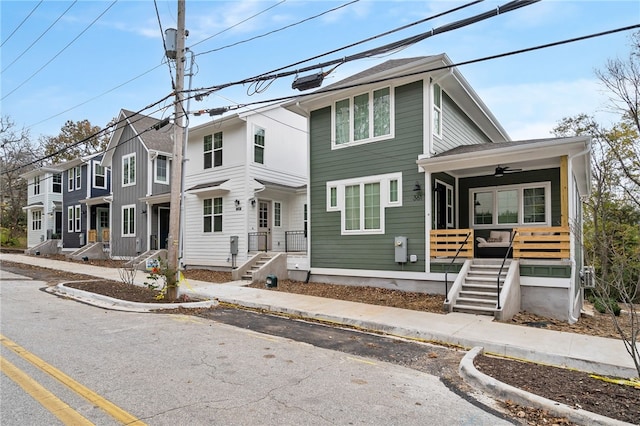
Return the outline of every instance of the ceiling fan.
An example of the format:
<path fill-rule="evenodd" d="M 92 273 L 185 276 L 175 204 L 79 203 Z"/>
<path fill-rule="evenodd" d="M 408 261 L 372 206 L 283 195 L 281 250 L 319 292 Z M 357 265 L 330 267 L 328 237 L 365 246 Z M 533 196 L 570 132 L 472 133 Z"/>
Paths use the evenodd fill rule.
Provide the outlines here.
<path fill-rule="evenodd" d="M 508 166 L 497 166 L 495 169 L 494 177 L 501 177 L 505 175 L 503 174 L 518 172 L 523 170 L 521 169 L 513 169 Z"/>

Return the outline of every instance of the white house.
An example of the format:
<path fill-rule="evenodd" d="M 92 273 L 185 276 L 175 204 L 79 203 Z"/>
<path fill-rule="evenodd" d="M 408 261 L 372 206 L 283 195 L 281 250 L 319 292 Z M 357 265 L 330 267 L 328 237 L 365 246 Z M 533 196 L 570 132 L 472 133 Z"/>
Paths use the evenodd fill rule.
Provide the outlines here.
<path fill-rule="evenodd" d="M 27 172 L 20 176 L 28 182 L 28 193 L 27 204 L 23 209 L 27 214 L 28 222 L 27 247 L 31 248 L 47 240 L 61 238 L 62 228 L 62 204 L 63 198 L 62 175 L 61 171 L 53 166 L 46 166 Z"/>

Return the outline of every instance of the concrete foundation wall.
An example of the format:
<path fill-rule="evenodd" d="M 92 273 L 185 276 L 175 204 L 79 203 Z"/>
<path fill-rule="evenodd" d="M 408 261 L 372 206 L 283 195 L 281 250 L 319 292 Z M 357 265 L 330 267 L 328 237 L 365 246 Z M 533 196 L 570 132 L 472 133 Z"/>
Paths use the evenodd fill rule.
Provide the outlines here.
<path fill-rule="evenodd" d="M 418 292 L 428 294 L 439 294 L 444 295 L 445 291 L 444 282 L 427 281 L 419 280 L 408 280 L 362 277 L 351 277 L 331 275 L 316 275 L 312 274 L 310 277 L 310 282 L 314 282 L 356 286 L 365 286 L 382 288 L 412 292 Z"/>
<path fill-rule="evenodd" d="M 568 312 L 569 300 L 568 288 L 542 287 L 537 287 L 521 286 L 521 310 L 535 314 L 559 320 L 565 321 L 569 320 Z"/>

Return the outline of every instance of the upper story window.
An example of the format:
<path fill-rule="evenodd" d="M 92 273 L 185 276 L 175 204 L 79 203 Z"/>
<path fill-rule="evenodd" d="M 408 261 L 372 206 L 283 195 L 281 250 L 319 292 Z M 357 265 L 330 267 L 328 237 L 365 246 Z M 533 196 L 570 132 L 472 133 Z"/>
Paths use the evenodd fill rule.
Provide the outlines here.
<path fill-rule="evenodd" d="M 81 166 L 77 166 L 74 168 L 75 180 L 75 189 L 77 190 L 81 189 L 81 183 L 82 177 L 81 170 Z"/>
<path fill-rule="evenodd" d="M 158 183 L 168 184 L 169 180 L 169 161 L 166 155 L 158 155 L 155 160 L 154 175 L 154 181 Z"/>
<path fill-rule="evenodd" d="M 222 197 L 215 197 L 217 198 L 203 200 L 203 232 L 207 233 L 214 232 L 222 232 L 222 216 L 223 210 Z"/>
<path fill-rule="evenodd" d="M 136 181 L 136 154 L 134 153 L 122 157 L 122 186 L 135 185 Z"/>
<path fill-rule="evenodd" d="M 93 164 L 93 185 L 95 188 L 99 188 L 106 189 L 106 168 L 102 166 L 99 163 L 95 162 Z"/>
<path fill-rule="evenodd" d="M 71 192 L 75 190 L 81 189 L 81 167 L 80 166 L 69 169 L 67 172 L 68 174 L 68 192 Z"/>
<path fill-rule="evenodd" d="M 541 183 L 483 188 L 478 188 L 470 191 L 470 200 L 472 208 L 473 225 L 478 228 L 495 226 L 534 225 L 551 225 L 551 212 L 550 199 L 551 187 L 549 182 Z"/>
<path fill-rule="evenodd" d="M 265 137 L 265 130 L 261 128 L 256 128 L 254 135 L 254 162 L 264 164 Z"/>
<path fill-rule="evenodd" d="M 391 91 L 390 86 L 354 96 L 349 98 L 338 101 L 334 104 L 333 125 L 333 146 L 337 147 L 373 141 L 392 137 L 393 121 Z"/>
<path fill-rule="evenodd" d="M 33 194 L 35 195 L 39 195 L 40 193 L 40 183 L 41 179 L 40 176 L 35 176 L 33 180 Z"/>
<path fill-rule="evenodd" d="M 327 211 L 341 211 L 341 235 L 356 234 L 383 234 L 385 227 L 385 208 L 402 206 L 402 173 L 397 173 L 378 175 L 339 181 L 327 182 Z"/>
<path fill-rule="evenodd" d="M 433 127 L 432 131 L 434 136 L 442 137 L 442 92 L 441 87 L 437 84 L 433 84 L 432 88 L 433 96 Z"/>
<path fill-rule="evenodd" d="M 204 167 L 205 169 L 222 166 L 222 162 L 223 136 L 223 132 L 218 132 L 212 135 L 208 135 L 204 137 Z"/>
<path fill-rule="evenodd" d="M 62 175 L 58 173 L 52 175 L 52 192 L 55 193 L 62 193 Z"/>

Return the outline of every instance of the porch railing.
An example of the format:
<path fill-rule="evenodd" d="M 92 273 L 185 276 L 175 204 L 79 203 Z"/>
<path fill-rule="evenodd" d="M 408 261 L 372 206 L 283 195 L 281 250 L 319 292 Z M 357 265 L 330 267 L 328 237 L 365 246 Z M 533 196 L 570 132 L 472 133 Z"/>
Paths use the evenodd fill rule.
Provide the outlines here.
<path fill-rule="evenodd" d="M 519 258 L 548 259 L 566 259 L 570 258 L 570 229 L 567 227 L 523 227 L 515 229 L 515 236 L 513 246 L 513 258 Z"/>
<path fill-rule="evenodd" d="M 430 251 L 431 257 L 455 257 L 472 258 L 474 249 L 474 233 L 473 229 L 450 229 L 446 230 L 432 230 L 430 233 Z"/>
<path fill-rule="evenodd" d="M 445 302 L 448 303 L 448 274 L 451 267 L 456 260 L 462 250 L 465 246 L 471 237 L 471 244 L 473 244 L 473 233 L 474 232 L 470 231 L 464 240 L 459 246 L 454 257 L 452 259 L 450 263 L 446 266 L 444 282 L 445 286 Z"/>
<path fill-rule="evenodd" d="M 249 232 L 248 235 L 248 252 L 263 251 L 268 251 L 268 232 Z"/>
<path fill-rule="evenodd" d="M 93 243 L 97 242 L 97 230 L 93 229 L 90 229 L 88 232 L 88 241 L 89 243 Z"/>
<path fill-rule="evenodd" d="M 303 230 L 296 231 L 285 231 L 285 252 L 306 252 L 307 248 L 307 232 Z"/>

